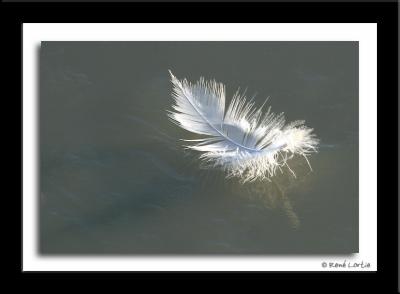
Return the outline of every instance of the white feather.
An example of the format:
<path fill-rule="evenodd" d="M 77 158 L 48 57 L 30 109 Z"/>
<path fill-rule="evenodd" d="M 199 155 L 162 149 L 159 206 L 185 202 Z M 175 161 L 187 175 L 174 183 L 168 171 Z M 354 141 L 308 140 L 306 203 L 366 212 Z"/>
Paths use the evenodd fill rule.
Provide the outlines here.
<path fill-rule="evenodd" d="M 187 148 L 201 152 L 200 160 L 214 167 L 219 167 L 227 172 L 227 177 L 239 177 L 244 182 L 259 179 L 268 179 L 275 175 L 276 170 L 285 166 L 295 175 L 286 162 L 296 154 L 303 155 L 309 165 L 307 157 L 310 153 L 315 152 L 319 141 L 312 132 L 314 130 L 305 126 L 303 121 L 295 121 L 286 125 L 283 113 L 276 115 L 270 112 L 270 107 L 263 115 L 262 108 L 257 109 L 252 101 L 247 101 L 246 97 L 236 92 L 227 110 L 225 112 L 225 86 L 215 81 L 205 81 L 203 77 L 194 85 L 185 79 L 180 81 L 169 71 L 173 85 L 174 111 L 169 111 L 168 115 L 177 125 L 190 132 L 202 135 L 202 138 L 194 140 L 184 140 L 190 143 Z"/>

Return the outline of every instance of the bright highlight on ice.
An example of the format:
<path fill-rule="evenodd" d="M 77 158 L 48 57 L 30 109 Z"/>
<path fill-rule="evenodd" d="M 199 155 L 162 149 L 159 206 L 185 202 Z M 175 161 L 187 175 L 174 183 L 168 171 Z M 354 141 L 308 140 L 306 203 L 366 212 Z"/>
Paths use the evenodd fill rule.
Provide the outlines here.
<path fill-rule="evenodd" d="M 294 171 L 289 167 L 288 162 L 295 154 L 302 155 L 312 169 L 307 157 L 312 153 L 317 151 L 318 140 L 313 133 L 313 129 L 306 127 L 303 121 L 296 121 L 286 124 L 283 113 L 276 115 L 270 112 L 270 107 L 263 115 L 262 110 L 264 105 L 257 109 L 252 101 L 247 101 L 245 96 L 237 92 L 232 99 L 229 107 L 225 111 L 225 86 L 215 81 L 205 81 L 203 77 L 194 85 L 186 80 L 178 80 L 170 70 L 171 80 L 173 84 L 174 111 L 169 111 L 168 115 L 174 123 L 188 131 L 201 135 L 201 138 L 194 140 L 184 140 L 190 144 L 184 147 L 201 152 L 200 159 L 210 167 L 219 167 L 226 171 L 228 177 L 238 177 L 243 182 L 252 181 L 258 179 L 269 179 L 274 176 L 277 170 L 283 172 L 283 168 L 287 168 L 295 177 Z"/>

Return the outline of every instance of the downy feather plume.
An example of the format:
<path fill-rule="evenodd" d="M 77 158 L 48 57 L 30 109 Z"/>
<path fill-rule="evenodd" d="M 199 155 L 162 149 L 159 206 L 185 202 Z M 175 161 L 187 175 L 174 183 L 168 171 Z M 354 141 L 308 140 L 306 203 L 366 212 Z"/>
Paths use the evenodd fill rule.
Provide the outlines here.
<path fill-rule="evenodd" d="M 174 111 L 168 111 L 168 115 L 174 123 L 188 131 L 201 135 L 201 138 L 193 140 L 183 140 L 188 142 L 187 148 L 201 152 L 200 159 L 209 166 L 221 168 L 227 173 L 227 177 L 238 177 L 243 182 L 252 181 L 258 179 L 269 179 L 285 166 L 295 177 L 295 174 L 288 164 L 288 160 L 297 154 L 303 156 L 311 169 L 307 156 L 316 151 L 318 140 L 313 133 L 313 129 L 306 127 L 303 121 L 296 121 L 286 124 L 283 113 L 276 115 L 269 110 L 262 114 L 262 109 L 264 105 L 257 109 L 252 101 L 247 101 L 246 96 L 236 93 L 225 111 L 225 86 L 215 81 L 205 81 L 203 77 L 194 85 L 186 80 L 178 80 L 169 70 L 173 86 Z"/>

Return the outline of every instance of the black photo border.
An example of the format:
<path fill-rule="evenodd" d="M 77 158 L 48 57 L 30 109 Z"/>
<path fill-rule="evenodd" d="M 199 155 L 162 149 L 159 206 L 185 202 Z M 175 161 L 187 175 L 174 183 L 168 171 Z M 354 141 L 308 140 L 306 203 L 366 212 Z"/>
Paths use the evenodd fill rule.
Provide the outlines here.
<path fill-rule="evenodd" d="M 290 2 L 262 2 L 242 3 L 153 3 L 1 3 L 1 17 L 3 37 L 3 74 L 3 103 L 7 103 L 6 112 L 13 120 L 12 126 L 14 130 L 5 125 L 7 140 L 16 144 L 12 151 L 18 151 L 11 165 L 18 170 L 12 173 L 18 181 L 14 187 L 15 193 L 8 193 L 5 210 L 11 214 L 6 218 L 13 221 L 6 224 L 7 228 L 7 243 L 9 247 L 5 254 L 12 259 L 8 271 L 17 282 L 40 280 L 44 277 L 54 280 L 66 277 L 82 278 L 87 277 L 103 280 L 116 279 L 130 281 L 136 278 L 160 278 L 166 281 L 174 281 L 178 278 L 193 279 L 204 278 L 221 279 L 226 284 L 234 285 L 242 281 L 248 291 L 256 281 L 265 286 L 261 291 L 269 291 L 270 283 L 277 284 L 279 292 L 304 290 L 321 293 L 331 290 L 347 293 L 369 291 L 375 288 L 383 293 L 397 292 L 398 282 L 398 125 L 398 2 L 392 2 L 310 2 L 306 3 Z M 22 23 L 85 23 L 186 22 L 223 22 L 280 23 L 284 22 L 305 23 L 377 23 L 378 33 L 378 268 L 377 272 L 193 272 L 22 272 L 22 265 L 22 87 Z M 15 159 L 20 160 L 17 165 Z"/>

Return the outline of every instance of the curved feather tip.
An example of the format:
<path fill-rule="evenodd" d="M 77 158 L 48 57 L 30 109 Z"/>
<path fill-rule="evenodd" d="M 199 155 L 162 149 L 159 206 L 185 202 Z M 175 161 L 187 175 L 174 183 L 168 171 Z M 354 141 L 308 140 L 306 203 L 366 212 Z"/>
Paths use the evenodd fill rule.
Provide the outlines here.
<path fill-rule="evenodd" d="M 203 77 L 194 85 L 185 79 L 179 81 L 169 70 L 173 87 L 172 95 L 174 99 L 173 111 L 168 111 L 168 115 L 173 122 L 187 131 L 201 135 L 201 138 L 194 140 L 184 140 L 188 143 L 187 148 L 201 152 L 200 159 L 209 166 L 221 168 L 226 171 L 228 177 L 238 177 L 243 182 L 259 179 L 269 179 L 276 173 L 277 169 L 282 170 L 284 166 L 295 176 L 287 161 L 296 154 L 303 156 L 311 168 L 310 164 L 307 158 L 311 153 L 316 152 L 319 141 L 313 133 L 313 129 L 306 127 L 303 121 L 296 121 L 286 124 L 283 113 L 276 115 L 268 108 L 266 112 L 262 113 L 263 106 L 257 109 L 252 101 L 247 101 L 245 96 L 236 92 L 227 109 L 225 109 L 225 86 L 215 81 L 205 81 Z"/>

